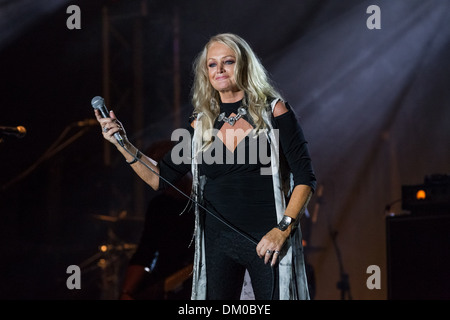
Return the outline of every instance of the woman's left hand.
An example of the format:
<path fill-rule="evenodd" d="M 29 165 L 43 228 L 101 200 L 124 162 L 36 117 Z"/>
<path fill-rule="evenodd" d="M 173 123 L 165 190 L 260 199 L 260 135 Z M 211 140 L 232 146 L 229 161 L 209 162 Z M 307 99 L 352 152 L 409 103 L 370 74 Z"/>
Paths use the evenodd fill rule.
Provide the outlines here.
<path fill-rule="evenodd" d="M 289 226 L 287 230 L 283 231 L 277 228 L 274 228 L 270 231 L 264 236 L 262 238 L 258 244 L 256 248 L 257 253 L 260 258 L 264 258 L 264 263 L 266 264 L 271 260 L 271 266 L 275 265 L 277 261 L 280 254 L 282 248 L 291 230 L 291 226 Z"/>

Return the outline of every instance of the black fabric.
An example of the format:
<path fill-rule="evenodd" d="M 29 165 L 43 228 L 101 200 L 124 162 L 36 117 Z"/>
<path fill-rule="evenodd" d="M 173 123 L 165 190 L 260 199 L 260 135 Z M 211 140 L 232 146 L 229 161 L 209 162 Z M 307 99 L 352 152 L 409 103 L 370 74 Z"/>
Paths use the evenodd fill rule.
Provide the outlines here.
<path fill-rule="evenodd" d="M 261 168 L 270 167 L 270 163 L 262 163 L 259 154 L 262 146 L 266 152 L 266 156 L 270 158 L 270 149 L 263 133 L 256 139 L 258 156 L 255 163 L 250 163 L 250 139 L 254 139 L 253 134 L 249 133 L 239 144 L 233 152 L 227 149 L 221 140 L 215 137 L 213 144 L 207 151 L 214 159 L 220 147 L 222 151 L 221 164 L 207 162 L 205 157 L 199 167 L 200 174 L 207 177 L 204 193 L 205 203 L 209 209 L 241 230 L 249 233 L 263 230 L 267 232 L 276 225 L 276 221 L 272 175 L 261 175 Z M 289 111 L 277 117 L 272 117 L 274 129 L 279 129 L 280 155 L 280 161 L 286 160 L 288 168 L 283 172 L 292 172 L 295 185 L 304 184 L 309 186 L 315 191 L 316 181 L 305 137 L 298 121 L 291 107 L 286 103 Z M 188 156 L 182 164 L 174 164 L 171 153 L 167 153 L 159 165 L 161 175 L 172 183 L 191 170 L 191 166 Z M 237 114 L 242 101 L 234 103 L 221 103 L 221 110 L 228 118 L 232 113 Z M 206 222 L 214 225 L 218 230 L 227 227 L 216 219 L 207 215 Z M 245 160 L 244 164 L 238 163 L 238 155 L 241 147 L 245 153 Z M 218 130 L 223 126 L 225 122 L 216 120 L 214 128 Z M 253 123 L 248 114 L 242 117 L 254 128 Z M 186 128 L 192 136 L 193 132 L 192 126 L 189 124 Z M 160 181 L 161 188 L 168 186 L 164 181 Z M 190 141 L 181 141 L 180 143 L 188 143 L 190 148 Z"/>
<path fill-rule="evenodd" d="M 184 158 L 182 162 L 176 165 L 172 160 L 172 152 L 167 152 L 158 164 L 160 170 L 160 174 L 164 179 L 159 179 L 159 190 L 163 190 L 169 188 L 170 186 L 166 181 L 172 184 L 176 183 L 179 179 L 191 171 L 191 164 L 190 155 L 182 155 Z M 180 138 L 177 144 L 184 144 L 189 149 L 191 145 L 190 141 L 184 141 Z M 190 134 L 192 140 L 193 129 L 190 124 L 183 129 L 187 130 Z"/>
<path fill-rule="evenodd" d="M 270 148 L 264 132 L 260 134 L 256 140 L 256 161 L 250 162 L 250 151 L 255 153 L 252 129 L 237 145 L 233 153 L 216 135 L 208 151 L 211 157 L 217 160 L 222 160 L 222 163 L 208 163 L 204 160 L 199 163 L 200 175 L 207 176 L 203 196 L 204 204 L 208 210 L 219 216 L 239 230 L 247 234 L 257 242 L 277 224 L 272 175 L 261 175 L 261 169 L 270 168 Z M 245 270 L 249 270 L 256 299 L 268 299 L 278 297 L 278 272 L 267 265 L 257 256 L 255 243 L 242 235 L 232 230 L 226 225 L 206 212 L 204 217 L 208 299 L 239 299 Z M 284 156 L 289 167 L 287 172 L 293 172 L 294 183 L 309 185 L 314 191 L 316 182 L 307 147 L 307 142 L 293 112 L 289 107 L 288 112 L 276 118 L 272 117 L 274 128 L 279 130 L 280 157 Z M 169 152 L 160 163 L 160 174 L 172 182 L 190 170 L 190 163 L 175 165 Z M 241 102 L 220 105 L 227 118 L 233 113 L 237 115 Z M 248 115 L 244 115 L 232 128 L 255 128 Z M 225 122 L 216 120 L 213 128 L 220 130 Z M 245 151 L 244 164 L 236 161 L 242 157 L 241 150 Z M 221 158 L 215 153 L 222 151 Z M 193 129 L 189 126 L 189 131 L 193 134 Z M 164 188 L 165 182 L 159 183 Z M 268 159 L 267 164 L 263 156 Z"/>
<path fill-rule="evenodd" d="M 273 299 L 277 300 L 279 296 L 278 275 L 278 270 L 277 265 L 271 268 L 270 263 L 264 265 L 264 260 L 259 258 L 256 254 L 255 245 L 238 234 L 227 230 L 218 231 L 207 227 L 205 231 L 205 242 L 207 285 L 207 300 L 238 300 L 240 297 L 246 268 L 248 270 L 251 280 L 253 290 L 256 300 L 268 300 Z M 263 236 L 259 233 L 259 237 Z"/>
<path fill-rule="evenodd" d="M 279 130 L 280 156 L 285 158 L 289 166 L 289 171 L 292 172 L 294 181 L 294 186 L 302 184 L 310 186 L 314 192 L 316 188 L 316 180 L 314 171 L 311 163 L 311 159 L 304 134 L 299 122 L 294 112 L 288 103 L 285 104 L 288 109 L 288 112 L 274 118 L 274 128 Z"/>
<path fill-rule="evenodd" d="M 211 164 L 205 163 L 201 165 L 200 172 L 207 177 L 204 193 L 204 198 L 207 208 L 218 214 L 237 228 L 247 233 L 262 231 L 267 232 L 276 225 L 276 218 L 272 175 L 261 175 L 261 168 L 269 167 L 271 162 L 265 164 L 261 162 L 262 157 L 259 157 L 260 148 L 265 144 L 264 149 L 269 151 L 264 155 L 270 160 L 270 148 L 264 134 L 262 134 L 257 138 L 253 137 L 253 130 L 239 143 L 233 153 L 226 147 L 221 140 L 216 137 L 211 153 L 214 157 L 215 151 L 221 148 L 223 164 Z M 241 101 L 234 103 L 221 103 L 221 110 L 228 118 L 232 113 L 237 114 Z M 213 217 L 207 215 L 205 223 L 219 231 L 227 227 Z M 244 115 L 240 121 L 247 121 L 251 127 L 255 127 L 247 115 Z M 224 125 L 224 121 L 216 121 L 214 127 L 219 130 Z M 238 163 L 238 158 L 245 158 L 244 163 Z M 250 147 L 251 139 L 254 139 L 255 145 Z M 233 128 L 238 127 L 240 122 L 236 122 Z M 251 155 L 255 161 L 250 162 Z M 241 156 L 243 151 L 245 156 Z"/>

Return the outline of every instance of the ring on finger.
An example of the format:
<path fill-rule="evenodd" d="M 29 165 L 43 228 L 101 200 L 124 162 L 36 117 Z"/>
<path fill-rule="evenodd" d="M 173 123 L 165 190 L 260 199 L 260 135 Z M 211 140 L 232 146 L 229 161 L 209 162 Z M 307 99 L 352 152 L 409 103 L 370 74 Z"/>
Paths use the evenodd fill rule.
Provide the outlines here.
<path fill-rule="evenodd" d="M 267 249 L 266 254 L 271 254 L 272 252 L 272 250 L 268 250 Z"/>
<path fill-rule="evenodd" d="M 276 250 L 275 249 L 274 254 L 279 254 L 281 252 Z"/>
<path fill-rule="evenodd" d="M 107 128 L 105 127 L 107 126 L 103 127 L 103 132 L 108 132 L 109 129 Z"/>

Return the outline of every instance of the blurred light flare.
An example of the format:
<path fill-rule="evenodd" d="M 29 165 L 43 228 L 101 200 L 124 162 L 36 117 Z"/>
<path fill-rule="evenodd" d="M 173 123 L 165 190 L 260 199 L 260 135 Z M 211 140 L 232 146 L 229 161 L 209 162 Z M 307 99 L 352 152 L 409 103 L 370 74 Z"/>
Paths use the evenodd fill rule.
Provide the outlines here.
<path fill-rule="evenodd" d="M 2 31 L 0 34 L 0 50 L 3 50 L 9 43 L 13 41 L 47 15 L 52 13 L 70 2 L 69 0 L 48 0 L 44 1 L 28 0 L 15 0 L 13 1 L 6 1 L 0 2 L 0 28 Z"/>

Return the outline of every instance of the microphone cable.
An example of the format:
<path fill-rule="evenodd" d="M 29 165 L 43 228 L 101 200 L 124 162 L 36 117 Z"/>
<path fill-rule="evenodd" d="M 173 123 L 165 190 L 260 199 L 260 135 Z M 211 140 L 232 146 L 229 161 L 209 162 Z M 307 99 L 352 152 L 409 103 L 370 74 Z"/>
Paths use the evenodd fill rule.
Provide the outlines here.
<path fill-rule="evenodd" d="M 218 220 L 222 223 L 254 244 L 258 246 L 258 241 L 254 238 L 241 230 L 238 229 L 234 226 L 214 213 L 209 210 L 191 197 L 178 188 L 172 183 L 158 173 L 140 158 L 136 156 L 132 153 L 125 147 L 123 147 L 127 153 L 134 157 L 137 161 L 143 165 L 154 174 L 157 176 L 182 195 L 197 205 L 201 208 L 207 213 Z M 271 265 L 272 281 L 271 300 L 274 300 L 275 288 L 276 282 L 275 269 L 276 265 L 272 266 Z"/>
<path fill-rule="evenodd" d="M 123 147 L 126 151 L 126 152 L 132 156 L 154 174 L 157 176 L 182 195 L 197 205 L 201 208 L 206 212 L 234 231 L 250 241 L 251 242 L 256 245 L 259 243 L 258 241 L 248 234 L 238 229 L 230 223 L 209 210 L 204 206 L 198 202 L 178 188 L 172 183 L 158 173 L 146 163 L 141 159 L 130 152 L 127 148 Z"/>

